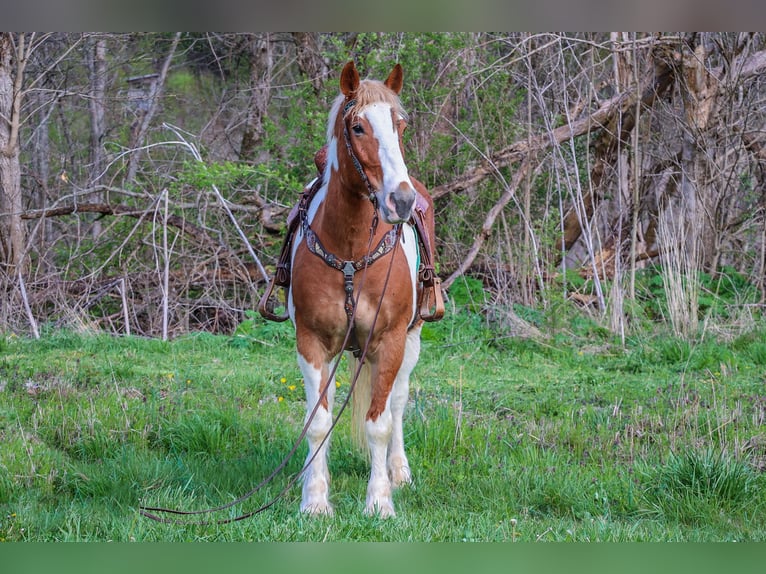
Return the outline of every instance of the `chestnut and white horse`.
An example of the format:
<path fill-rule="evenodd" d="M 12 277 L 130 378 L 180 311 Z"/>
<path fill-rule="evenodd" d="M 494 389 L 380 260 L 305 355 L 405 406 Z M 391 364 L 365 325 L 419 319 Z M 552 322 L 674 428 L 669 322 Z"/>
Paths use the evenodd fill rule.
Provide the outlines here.
<path fill-rule="evenodd" d="M 418 241 L 410 220 L 418 194 L 431 203 L 424 186 L 409 176 L 403 153 L 402 135 L 408 120 L 398 97 L 403 83 L 402 69 L 398 63 L 385 81 L 361 80 L 353 62 L 347 63 L 340 76 L 340 94 L 331 109 L 327 132 L 327 159 L 322 178 L 323 183 L 306 210 L 292 246 L 288 311 L 296 330 L 298 363 L 304 379 L 307 402 L 308 465 L 303 474 L 301 511 L 313 514 L 330 514 L 334 511 L 329 498 L 330 477 L 327 460 L 335 388 L 333 363 L 345 351 L 356 351 L 348 356 L 354 373 L 361 355 L 363 363 L 354 394 L 354 412 L 369 447 L 371 470 L 366 496 L 365 512 L 385 517 L 395 515 L 391 489 L 412 480 L 403 440 L 403 413 L 407 401 L 410 375 L 418 360 L 422 322 L 418 314 Z M 432 215 L 428 224 L 430 236 L 434 237 Z"/>

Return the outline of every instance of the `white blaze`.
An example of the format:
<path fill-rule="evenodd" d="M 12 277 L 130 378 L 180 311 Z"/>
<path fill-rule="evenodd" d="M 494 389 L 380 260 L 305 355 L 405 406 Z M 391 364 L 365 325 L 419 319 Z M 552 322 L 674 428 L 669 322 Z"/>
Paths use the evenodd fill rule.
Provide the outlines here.
<path fill-rule="evenodd" d="M 392 111 L 390 105 L 377 103 L 366 107 L 361 114 L 371 125 L 379 146 L 378 152 L 383 172 L 383 191 L 387 193 L 396 190 L 401 182 L 405 182 L 412 187 L 405 162 L 400 149 L 398 131 L 392 120 Z"/>

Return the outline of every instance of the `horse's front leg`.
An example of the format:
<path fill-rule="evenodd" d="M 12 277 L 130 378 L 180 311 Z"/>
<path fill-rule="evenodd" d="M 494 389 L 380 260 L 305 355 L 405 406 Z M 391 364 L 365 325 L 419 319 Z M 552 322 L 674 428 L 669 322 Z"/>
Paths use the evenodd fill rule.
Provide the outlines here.
<path fill-rule="evenodd" d="M 320 399 L 328 373 L 327 365 L 316 366 L 298 354 L 298 364 L 303 375 L 307 401 L 307 423 L 318 402 L 320 403 L 307 429 L 308 455 L 305 463 L 309 465 L 303 474 L 301 511 L 311 514 L 333 514 L 333 508 L 329 501 L 329 490 L 330 476 L 327 461 L 327 455 L 329 447 L 329 435 L 332 423 L 332 409 L 335 387 L 334 380 L 330 381 L 325 397 Z"/>

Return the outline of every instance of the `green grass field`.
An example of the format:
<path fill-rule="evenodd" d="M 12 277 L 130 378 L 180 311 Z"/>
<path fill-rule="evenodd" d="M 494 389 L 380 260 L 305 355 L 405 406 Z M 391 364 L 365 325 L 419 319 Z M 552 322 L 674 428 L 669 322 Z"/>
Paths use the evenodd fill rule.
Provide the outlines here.
<path fill-rule="evenodd" d="M 425 328 L 422 356 L 413 378 L 404 431 L 415 483 L 396 492 L 397 517 L 387 520 L 363 515 L 368 462 L 350 443 L 347 412 L 341 419 L 330 450 L 334 517 L 312 518 L 300 514 L 298 485 L 266 512 L 232 525 L 162 525 L 139 515 L 139 503 L 193 510 L 227 503 L 248 491 L 278 465 L 299 434 L 304 413 L 303 391 L 290 327 L 249 320 L 234 337 L 198 334 L 167 342 L 92 334 L 48 333 L 38 341 L 5 335 L 0 341 L 0 541 L 727 541 L 766 540 L 766 334 L 762 329 L 724 342 L 688 342 L 665 335 L 628 339 L 624 347 L 601 330 L 563 331 L 540 340 L 501 337 L 477 315 L 465 311 Z M 256 496 L 211 518 L 228 518 L 256 508 L 274 496 L 302 466 L 306 448 L 303 444 L 283 474 Z M 337 404 L 349 389 L 348 372 L 341 368 Z"/>

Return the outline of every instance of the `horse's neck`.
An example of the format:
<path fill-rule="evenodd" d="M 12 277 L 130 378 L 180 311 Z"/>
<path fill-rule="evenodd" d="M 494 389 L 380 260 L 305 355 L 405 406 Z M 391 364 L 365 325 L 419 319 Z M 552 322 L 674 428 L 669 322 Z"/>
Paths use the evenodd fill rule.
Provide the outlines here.
<path fill-rule="evenodd" d="M 327 189 L 322 205 L 319 206 L 311 226 L 326 246 L 338 257 L 348 260 L 354 260 L 367 253 L 370 246 L 370 233 L 376 213 L 364 183 L 357 174 L 355 165 L 345 149 L 345 139 L 341 119 L 336 119 L 334 131 L 334 141 L 330 146 L 335 159 L 331 169 L 325 169 L 327 160 L 326 154 L 315 159 L 317 166 L 327 179 Z M 380 222 L 377 227 L 377 238 L 391 227 Z"/>

